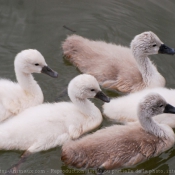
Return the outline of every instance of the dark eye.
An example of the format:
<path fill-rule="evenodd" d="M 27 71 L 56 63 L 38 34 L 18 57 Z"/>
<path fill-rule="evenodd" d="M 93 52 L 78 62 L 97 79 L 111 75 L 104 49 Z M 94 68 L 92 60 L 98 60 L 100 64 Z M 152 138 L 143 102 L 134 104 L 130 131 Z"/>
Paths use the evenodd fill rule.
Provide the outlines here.
<path fill-rule="evenodd" d="M 39 66 L 38 62 L 37 64 L 36 62 L 35 66 Z"/>
<path fill-rule="evenodd" d="M 154 44 L 153 47 L 156 47 L 156 44 Z"/>
<path fill-rule="evenodd" d="M 95 91 L 95 89 L 91 89 L 91 91 Z"/>
<path fill-rule="evenodd" d="M 163 105 L 158 106 L 161 107 L 163 107 Z"/>

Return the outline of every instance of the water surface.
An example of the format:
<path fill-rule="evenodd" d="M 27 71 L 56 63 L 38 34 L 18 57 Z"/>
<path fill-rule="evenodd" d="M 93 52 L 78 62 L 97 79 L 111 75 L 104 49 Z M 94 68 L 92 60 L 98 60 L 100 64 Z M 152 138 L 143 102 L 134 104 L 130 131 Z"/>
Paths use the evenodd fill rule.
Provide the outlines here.
<path fill-rule="evenodd" d="M 171 0 L 138 0 L 87 0 L 29 0 L 0 0 L 0 73 L 1 77 L 10 79 L 15 81 L 15 77 L 13 63 L 15 55 L 23 49 L 34 48 L 40 51 L 45 58 L 49 66 L 59 72 L 59 79 L 53 79 L 45 75 L 34 75 L 41 87 L 45 97 L 45 102 L 52 102 L 56 100 L 68 100 L 67 94 L 63 93 L 71 79 L 80 73 L 78 70 L 63 59 L 61 44 L 67 35 L 73 34 L 72 32 L 62 27 L 65 25 L 76 31 L 76 34 L 95 40 L 105 40 L 103 41 L 129 46 L 131 41 L 135 35 L 145 31 L 152 31 L 156 33 L 164 43 L 175 48 L 175 34 L 174 36 L 175 18 L 174 12 L 175 6 L 175 1 Z M 61 162 L 60 157 L 61 152 L 59 147 L 32 155 L 21 167 L 23 171 L 22 175 L 35 174 L 65 174 L 94 174 L 93 171 L 86 172 L 82 171 L 76 171 L 67 167 Z M 163 175 L 173 174 L 175 159 L 175 147 L 157 157 L 129 169 L 116 170 L 107 174 L 129 175 L 140 174 L 165 174 Z M 167 83 L 167 87 L 175 88 L 175 57 L 166 55 L 156 55 L 151 57 L 160 72 L 166 79 Z M 18 161 L 22 152 L 14 151 L 0 151 L 0 169 L 5 170 Z M 107 91 L 108 95 L 112 97 L 120 96 L 120 94 Z M 110 124 L 105 119 L 101 127 Z M 95 101 L 99 108 L 103 104 L 96 100 Z M 26 173 L 25 170 L 31 170 Z"/>

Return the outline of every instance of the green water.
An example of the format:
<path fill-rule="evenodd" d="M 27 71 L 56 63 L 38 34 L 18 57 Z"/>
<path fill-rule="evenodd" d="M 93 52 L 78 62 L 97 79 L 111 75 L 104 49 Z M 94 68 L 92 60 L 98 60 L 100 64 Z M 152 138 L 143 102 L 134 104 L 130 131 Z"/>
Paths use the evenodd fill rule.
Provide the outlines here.
<path fill-rule="evenodd" d="M 174 33 L 175 21 L 175 13 L 174 15 L 175 4 L 175 0 L 84 0 L 0 0 L 0 76 L 4 78 L 15 80 L 13 63 L 15 55 L 23 49 L 34 48 L 40 51 L 45 58 L 49 66 L 58 71 L 59 75 L 58 79 L 53 79 L 45 75 L 34 75 L 43 90 L 46 102 L 52 102 L 56 100 L 68 100 L 66 93 L 63 93 L 71 79 L 80 73 L 78 70 L 63 59 L 61 44 L 67 35 L 73 34 L 72 32 L 62 27 L 65 25 L 76 31 L 76 34 L 92 39 L 98 39 L 128 46 L 135 35 L 145 31 L 152 31 L 156 33 L 164 43 L 171 47 L 175 47 L 175 37 Z M 54 149 L 32 155 L 27 160 L 20 168 L 21 174 L 25 175 L 34 174 L 44 174 L 48 175 L 55 174 L 74 174 L 94 174 L 94 171 L 77 171 L 68 167 L 64 166 L 60 159 L 61 152 L 59 147 Z M 163 175 L 175 174 L 175 170 L 174 166 L 175 162 L 175 147 L 155 158 L 149 160 L 132 168 L 106 172 L 106 174 L 131 175 L 138 174 L 142 175 L 151 174 L 165 174 Z M 167 87 L 175 88 L 175 57 L 166 55 L 156 55 L 151 57 L 157 66 L 158 70 L 166 79 L 167 83 Z M 0 151 L 0 174 L 3 174 L 2 170 L 5 170 L 18 161 L 22 152 L 14 151 Z M 107 94 L 115 97 L 121 95 L 107 91 Z M 101 107 L 102 103 L 95 100 L 96 106 Z M 102 126 L 110 124 L 104 120 Z"/>

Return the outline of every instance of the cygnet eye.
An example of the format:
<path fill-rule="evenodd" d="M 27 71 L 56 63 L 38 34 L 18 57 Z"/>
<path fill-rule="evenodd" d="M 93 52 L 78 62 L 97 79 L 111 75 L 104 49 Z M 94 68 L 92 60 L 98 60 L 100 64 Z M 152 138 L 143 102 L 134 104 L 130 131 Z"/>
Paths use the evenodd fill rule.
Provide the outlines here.
<path fill-rule="evenodd" d="M 35 66 L 39 66 L 38 62 L 37 64 L 36 62 Z"/>
<path fill-rule="evenodd" d="M 163 105 L 158 106 L 161 107 L 163 107 Z"/>
<path fill-rule="evenodd" d="M 154 44 L 153 47 L 156 47 L 156 44 Z"/>
<path fill-rule="evenodd" d="M 91 91 L 95 91 L 95 89 L 91 89 Z"/>

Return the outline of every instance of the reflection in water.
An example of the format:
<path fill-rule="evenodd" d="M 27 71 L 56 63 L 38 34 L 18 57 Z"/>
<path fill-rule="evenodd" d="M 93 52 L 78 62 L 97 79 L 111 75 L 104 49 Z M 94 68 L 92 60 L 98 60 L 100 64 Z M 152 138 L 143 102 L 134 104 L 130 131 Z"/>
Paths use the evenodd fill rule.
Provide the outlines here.
<path fill-rule="evenodd" d="M 34 75 L 43 90 L 45 101 L 53 102 L 61 92 L 65 90 L 70 80 L 80 73 L 74 66 L 67 65 L 62 57 L 61 44 L 67 35 L 73 34 L 72 32 L 64 28 L 64 25 L 75 31 L 77 35 L 81 35 L 84 37 L 95 40 L 103 40 L 107 42 L 111 42 L 128 46 L 135 35 L 145 31 L 152 31 L 156 33 L 165 44 L 175 47 L 175 39 L 174 30 L 175 18 L 174 14 L 175 4 L 174 0 L 163 1 L 157 0 L 142 0 L 138 1 L 134 0 L 127 1 L 119 0 L 95 0 L 81 0 L 67 1 L 61 0 L 57 1 L 53 0 L 36 0 L 32 1 L 18 0 L 14 1 L 6 0 L 0 2 L 0 58 L 1 62 L 0 67 L 0 73 L 1 77 L 7 78 L 15 80 L 13 63 L 15 55 L 23 49 L 34 48 L 40 51 L 45 58 L 48 65 L 59 73 L 58 79 L 52 79 L 44 75 Z M 32 169 L 45 170 L 46 174 L 50 175 L 51 169 L 65 170 L 69 168 L 62 165 L 60 158 L 61 151 L 59 147 L 48 151 L 35 154 L 28 159 L 21 169 Z M 157 157 L 135 167 L 126 170 L 140 170 L 144 169 L 149 170 L 151 169 L 174 170 L 175 156 L 174 148 L 169 151 Z M 158 70 L 166 79 L 168 87 L 175 88 L 175 58 L 167 55 L 156 55 L 151 57 L 157 66 Z M 7 169 L 18 160 L 21 152 L 8 151 L 4 152 L 0 152 L 0 169 Z M 112 97 L 123 95 L 115 92 L 105 91 Z M 69 100 L 65 93 L 59 100 Z M 94 101 L 101 108 L 102 102 Z M 127 172 L 114 173 L 117 174 L 128 175 Z M 108 122 L 104 120 L 103 125 L 104 127 Z M 140 173 L 143 174 L 149 174 L 147 173 Z"/>

